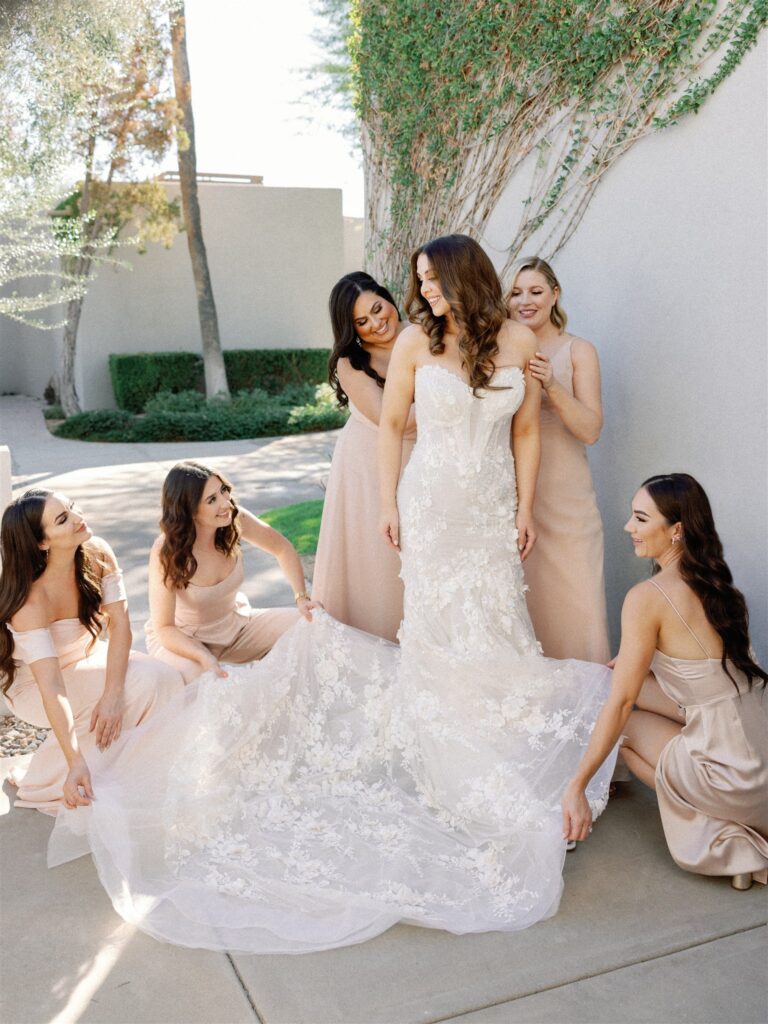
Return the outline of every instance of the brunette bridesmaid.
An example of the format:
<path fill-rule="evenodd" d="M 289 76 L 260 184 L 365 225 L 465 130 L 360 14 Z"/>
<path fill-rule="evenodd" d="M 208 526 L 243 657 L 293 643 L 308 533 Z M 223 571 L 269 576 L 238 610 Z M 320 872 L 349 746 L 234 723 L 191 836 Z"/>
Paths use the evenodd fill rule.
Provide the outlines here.
<path fill-rule="evenodd" d="M 590 342 L 565 332 L 567 318 L 560 304 L 561 287 L 550 265 L 537 257 L 524 260 L 518 267 L 507 299 L 512 317 L 535 332 L 538 350 L 529 365 L 532 375 L 542 383 L 541 434 L 541 460 L 534 509 L 538 540 L 525 565 L 528 606 L 536 635 L 546 656 L 560 659 L 571 658 L 604 663 L 610 658 L 603 566 L 603 531 L 585 447 L 598 441 L 603 422 L 598 354 Z"/>
<path fill-rule="evenodd" d="M 279 637 L 302 616 L 311 621 L 314 604 L 306 590 L 303 569 L 295 548 L 287 538 L 234 502 L 231 483 L 220 473 L 198 462 L 186 461 L 173 466 L 163 484 L 161 531 L 151 550 L 149 568 L 150 619 L 145 626 L 147 649 L 151 655 L 176 667 L 188 683 L 208 669 L 226 677 L 222 663 L 245 663 L 265 657 Z M 244 576 L 241 540 L 245 540 L 274 556 L 294 594 L 296 607 L 253 609 L 240 589 Z"/>
<path fill-rule="evenodd" d="M 639 779 L 656 790 L 664 832 L 672 857 L 682 869 L 705 875 L 731 877 L 734 888 L 745 889 L 768 878 L 768 714 L 765 685 L 768 675 L 755 661 L 749 641 L 747 608 L 743 595 L 734 587 L 704 489 L 690 474 L 674 473 L 648 478 L 633 497 L 630 518 L 626 525 L 637 557 L 654 560 L 655 575 L 630 590 L 623 605 L 621 647 L 616 661 L 611 695 L 598 719 L 587 750 L 563 797 L 564 835 L 577 841 L 589 835 L 591 817 L 584 787 L 620 736 L 624 735 L 623 760 Z"/>
<path fill-rule="evenodd" d="M 2 515 L 2 574 L 0 578 L 0 679 L 14 713 L 29 724 L 53 730 L 25 768 L 11 779 L 19 786 L 16 805 L 54 814 L 61 808 L 89 804 L 93 794 L 89 763 L 118 739 L 122 731 L 143 723 L 154 711 L 184 689 L 182 677 L 175 669 L 131 649 L 132 636 L 121 572 L 111 548 L 104 540 L 94 537 L 80 509 L 65 495 L 35 488 L 12 502 Z"/>
<path fill-rule="evenodd" d="M 394 342 L 404 327 L 392 295 L 365 272 L 355 272 L 344 276 L 332 290 L 329 306 L 334 342 L 329 364 L 329 378 L 341 406 L 349 406 L 350 417 L 337 442 L 327 486 L 314 573 L 313 595 L 335 619 L 394 642 L 403 615 L 403 587 L 398 554 L 384 543 L 377 532 L 379 514 L 377 444 L 384 383 Z M 415 419 L 411 411 L 403 447 L 402 469 L 408 460 L 415 441 Z"/>

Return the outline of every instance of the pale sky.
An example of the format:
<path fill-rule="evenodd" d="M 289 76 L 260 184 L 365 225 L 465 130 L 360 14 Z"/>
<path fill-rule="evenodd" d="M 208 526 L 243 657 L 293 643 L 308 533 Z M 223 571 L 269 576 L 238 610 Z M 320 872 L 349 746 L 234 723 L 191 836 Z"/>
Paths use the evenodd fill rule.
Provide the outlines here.
<path fill-rule="evenodd" d="M 363 216 L 363 183 L 359 155 L 350 153 L 351 143 L 331 126 L 340 119 L 336 111 L 324 111 L 304 98 L 309 86 L 301 71 L 322 59 L 322 52 L 309 36 L 318 20 L 308 0 L 185 0 L 188 29 L 188 50 L 192 82 L 198 171 L 262 174 L 266 186 L 306 186 L 342 188 L 345 216 Z"/>

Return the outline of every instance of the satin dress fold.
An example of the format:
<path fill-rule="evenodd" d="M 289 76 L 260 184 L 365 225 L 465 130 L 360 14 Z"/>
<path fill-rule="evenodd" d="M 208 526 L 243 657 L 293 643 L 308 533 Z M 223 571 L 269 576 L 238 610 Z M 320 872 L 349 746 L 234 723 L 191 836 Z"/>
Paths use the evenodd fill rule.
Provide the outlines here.
<path fill-rule="evenodd" d="M 604 577 L 604 546 L 602 521 L 598 507 L 585 445 L 570 432 L 543 391 L 541 414 L 541 459 L 533 511 L 538 540 L 525 563 L 524 571 L 528 587 L 527 602 L 536 635 L 546 656 L 554 658 L 573 658 L 606 663 L 610 656 Z M 556 380 L 568 393 L 573 394 L 572 339 L 563 341 L 551 355 L 551 365 Z"/>
<path fill-rule="evenodd" d="M 379 537 L 378 427 L 349 402 L 350 417 L 337 440 L 327 485 L 313 577 L 312 595 L 338 621 L 392 641 L 396 639 L 403 615 L 403 586 L 400 576 L 400 557 Z M 415 441 L 413 436 L 404 438 L 402 467 L 408 462 Z"/>
<path fill-rule="evenodd" d="M 701 648 L 706 657 L 694 660 L 674 658 L 656 650 L 651 668 L 663 692 L 684 710 L 686 721 L 681 733 L 664 746 L 656 768 L 656 790 L 665 836 L 674 861 L 685 870 L 706 875 L 727 876 L 745 873 L 762 874 L 765 881 L 768 864 L 768 702 L 765 688 L 757 684 L 750 688 L 745 675 L 728 662 L 733 680 L 727 675 L 719 659 L 710 657 L 708 652 L 664 590 L 652 580 Z"/>

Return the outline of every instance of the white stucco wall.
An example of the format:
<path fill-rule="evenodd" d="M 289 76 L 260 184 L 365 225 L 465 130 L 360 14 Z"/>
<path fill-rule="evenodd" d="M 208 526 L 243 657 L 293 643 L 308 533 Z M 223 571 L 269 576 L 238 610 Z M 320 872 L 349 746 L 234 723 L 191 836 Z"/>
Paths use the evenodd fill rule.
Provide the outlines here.
<path fill-rule="evenodd" d="M 344 263 L 343 274 L 361 270 L 365 266 L 364 249 L 364 219 L 356 217 L 344 217 Z"/>
<path fill-rule="evenodd" d="M 45 330 L 26 326 L 0 315 L 0 392 L 41 396 L 56 370 L 59 356 L 61 336 L 61 330 Z M 60 319 L 60 310 L 49 309 L 36 314 L 37 318 L 48 323 L 54 323 Z M 35 294 L 42 289 L 37 281 L 29 281 L 15 289 L 21 294 Z"/>
<path fill-rule="evenodd" d="M 728 562 L 750 606 L 753 641 L 764 666 L 768 661 L 768 423 L 765 404 L 768 397 L 766 223 L 767 144 L 766 129 L 766 45 L 752 52 L 700 111 L 674 127 L 640 141 L 607 173 L 575 235 L 552 261 L 563 286 L 563 304 L 569 316 L 569 330 L 596 342 L 602 362 L 605 417 L 603 436 L 590 455 L 605 526 L 607 587 L 613 635 L 617 641 L 621 600 L 629 586 L 648 572 L 647 565 L 636 560 L 622 530 L 634 490 L 648 475 L 679 470 L 693 474 L 708 491 Z M 518 197 L 510 195 L 485 240 L 489 251 L 502 246 L 504 226 Z M 536 254 L 535 242 L 525 254 Z"/>

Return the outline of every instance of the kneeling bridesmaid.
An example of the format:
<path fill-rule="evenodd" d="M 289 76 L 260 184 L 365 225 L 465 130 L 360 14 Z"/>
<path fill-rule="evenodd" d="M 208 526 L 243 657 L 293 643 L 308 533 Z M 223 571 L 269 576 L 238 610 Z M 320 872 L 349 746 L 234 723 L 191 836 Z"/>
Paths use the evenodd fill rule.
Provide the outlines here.
<path fill-rule="evenodd" d="M 87 760 L 97 747 L 105 750 L 119 737 L 122 730 L 135 727 L 184 688 L 181 675 L 174 669 L 131 649 L 132 636 L 121 572 L 110 546 L 91 532 L 78 506 L 61 494 L 35 488 L 9 504 L 2 518 L 2 574 L 0 578 L 0 680 L 15 715 L 36 727 L 52 727 L 52 732 L 34 755 L 26 771 L 12 780 L 19 784 L 16 805 L 55 814 L 61 806 L 87 805 L 93 795 Z M 106 624 L 107 640 L 101 637 Z"/>
<path fill-rule="evenodd" d="M 655 560 L 655 575 L 631 589 L 623 605 L 621 647 L 615 666 L 612 694 L 598 719 L 587 751 L 563 798 L 564 831 L 569 839 L 586 839 L 591 819 L 584 792 L 587 782 L 623 732 L 626 740 L 621 752 L 630 771 L 656 791 L 666 840 L 675 863 L 688 871 L 711 876 L 731 876 L 735 888 L 749 888 L 753 880 L 765 883 L 768 871 L 768 715 L 765 688 L 768 675 L 754 660 L 750 648 L 746 602 L 732 582 L 705 492 L 691 475 L 677 473 L 648 478 L 634 497 L 627 527 L 637 556 Z"/>
<path fill-rule="evenodd" d="M 311 621 L 311 609 L 316 607 L 307 593 L 301 559 L 288 539 L 244 509 L 238 508 L 232 497 L 232 487 L 223 475 L 201 464 L 187 460 L 171 468 L 163 484 L 161 533 L 152 547 L 149 566 L 150 619 L 145 628 L 148 652 L 179 669 L 187 683 L 209 669 L 226 676 L 220 662 L 244 663 L 260 659 L 267 654 L 279 637 L 302 616 Z M 253 609 L 239 589 L 244 578 L 241 538 L 275 556 L 294 594 L 297 607 Z"/>

